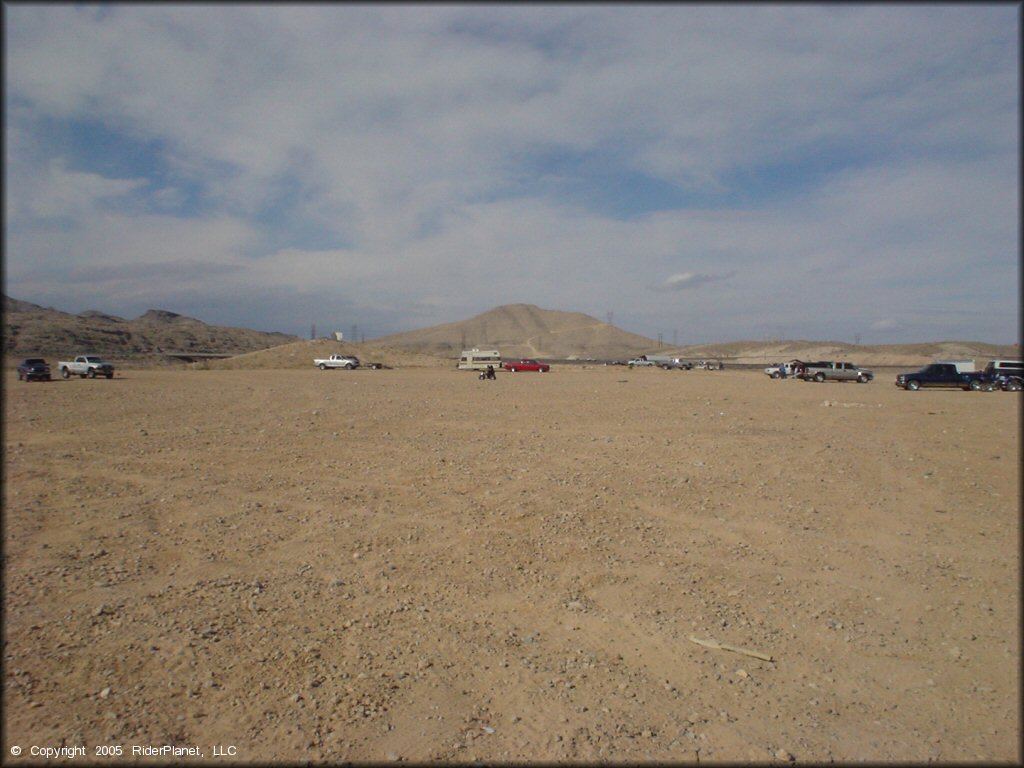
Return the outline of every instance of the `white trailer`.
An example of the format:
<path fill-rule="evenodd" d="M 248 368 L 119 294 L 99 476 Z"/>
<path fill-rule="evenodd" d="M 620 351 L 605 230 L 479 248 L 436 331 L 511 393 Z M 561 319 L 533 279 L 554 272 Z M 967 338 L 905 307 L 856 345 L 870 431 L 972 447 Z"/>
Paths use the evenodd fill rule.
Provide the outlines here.
<path fill-rule="evenodd" d="M 486 370 L 489 366 L 493 366 L 497 371 L 501 366 L 501 356 L 499 350 L 494 349 L 484 350 L 474 348 L 462 352 L 457 368 L 461 370 Z"/>
<path fill-rule="evenodd" d="M 961 359 L 959 360 L 937 360 L 936 363 L 945 364 L 950 364 L 955 366 L 958 373 L 976 372 L 975 360 L 971 359 Z"/>

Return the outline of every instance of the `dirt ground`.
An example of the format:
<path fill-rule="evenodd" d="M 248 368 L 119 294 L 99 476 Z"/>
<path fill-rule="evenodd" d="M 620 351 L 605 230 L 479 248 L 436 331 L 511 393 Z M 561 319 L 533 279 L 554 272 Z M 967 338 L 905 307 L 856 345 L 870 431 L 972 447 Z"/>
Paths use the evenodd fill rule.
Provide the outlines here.
<path fill-rule="evenodd" d="M 771 380 L 759 371 L 670 371 L 562 365 L 545 374 L 500 374 L 493 383 L 456 370 L 122 370 L 114 378 L 27 384 L 5 379 L 4 761 L 31 762 L 30 749 L 83 746 L 93 762 L 673 761 L 678 762 L 974 761 L 1020 763 L 1020 395 L 1010 392 L 898 391 L 888 371 L 866 385 Z M 132 757 L 132 747 L 195 747 L 202 756 Z M 122 757 L 95 756 L 118 745 Z"/>

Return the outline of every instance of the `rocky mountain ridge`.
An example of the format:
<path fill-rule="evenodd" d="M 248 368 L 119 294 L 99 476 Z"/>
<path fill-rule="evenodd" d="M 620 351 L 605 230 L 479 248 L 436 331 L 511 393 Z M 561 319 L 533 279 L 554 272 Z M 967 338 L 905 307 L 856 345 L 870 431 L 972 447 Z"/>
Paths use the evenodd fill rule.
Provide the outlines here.
<path fill-rule="evenodd" d="M 209 325 L 199 320 L 165 310 L 152 309 L 132 320 L 94 310 L 72 314 L 4 296 L 4 353 L 7 358 L 31 355 L 38 355 L 55 359 L 65 359 L 69 355 L 87 353 L 100 355 L 117 360 L 159 360 L 174 352 L 203 352 L 236 355 L 290 343 L 299 338 L 288 334 L 262 332 L 249 329 Z"/>
<path fill-rule="evenodd" d="M 582 313 L 550 310 L 527 304 L 504 305 L 468 319 L 377 338 L 358 345 L 345 343 L 345 350 L 370 361 L 375 352 L 391 361 L 416 360 L 418 365 L 428 358 L 450 361 L 469 347 L 497 347 L 504 358 L 533 357 L 555 360 L 581 359 L 622 360 L 643 354 L 671 355 L 689 359 L 713 358 L 744 365 L 767 364 L 792 359 L 844 359 L 868 366 L 920 365 L 938 359 L 976 359 L 982 366 L 988 359 L 1021 357 L 1020 345 L 998 345 L 972 341 L 941 341 L 925 343 L 864 346 L 835 341 L 738 341 L 671 347 L 620 329 Z M 7 359 L 35 354 L 54 359 L 85 352 L 103 355 L 117 361 L 169 361 L 167 354 L 185 352 L 219 353 L 239 358 L 243 367 L 304 367 L 313 348 L 310 342 L 292 335 L 213 325 L 168 310 L 152 309 L 132 321 L 95 310 L 72 314 L 4 296 L 4 342 Z M 328 354 L 340 343 L 321 338 L 313 345 L 317 354 Z"/>

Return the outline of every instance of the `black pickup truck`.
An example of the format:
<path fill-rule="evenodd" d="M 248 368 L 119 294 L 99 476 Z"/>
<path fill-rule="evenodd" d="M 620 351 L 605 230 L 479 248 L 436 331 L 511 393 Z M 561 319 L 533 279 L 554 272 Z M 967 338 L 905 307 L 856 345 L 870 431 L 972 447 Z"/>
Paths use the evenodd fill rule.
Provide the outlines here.
<path fill-rule="evenodd" d="M 965 390 L 991 390 L 993 386 L 992 378 L 982 372 L 960 372 L 954 364 L 936 363 L 926 366 L 918 371 L 910 373 L 901 373 L 896 376 L 895 386 L 913 391 L 927 387 L 959 388 Z"/>
<path fill-rule="evenodd" d="M 50 367 L 43 358 L 26 358 L 20 362 L 17 368 L 17 372 L 18 380 L 30 381 L 34 380 L 43 381 L 51 381 L 51 375 Z"/>

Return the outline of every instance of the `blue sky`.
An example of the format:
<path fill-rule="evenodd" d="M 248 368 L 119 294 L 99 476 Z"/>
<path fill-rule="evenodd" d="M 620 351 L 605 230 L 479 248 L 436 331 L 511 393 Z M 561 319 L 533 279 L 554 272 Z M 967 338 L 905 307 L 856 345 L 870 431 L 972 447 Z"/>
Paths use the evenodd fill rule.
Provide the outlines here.
<path fill-rule="evenodd" d="M 606 318 L 627 331 L 686 343 L 772 338 L 898 343 L 954 339 L 1006 343 L 1019 342 L 1020 196 L 1020 8 L 1016 5 L 428 5 L 5 5 L 5 294 L 70 312 L 94 309 L 128 318 L 162 308 L 208 322 L 306 335 L 357 328 L 367 338 L 464 319 L 502 304 L 523 303 Z"/>

